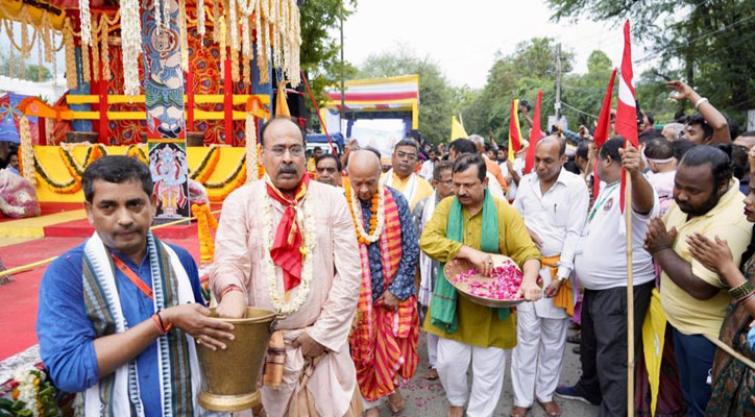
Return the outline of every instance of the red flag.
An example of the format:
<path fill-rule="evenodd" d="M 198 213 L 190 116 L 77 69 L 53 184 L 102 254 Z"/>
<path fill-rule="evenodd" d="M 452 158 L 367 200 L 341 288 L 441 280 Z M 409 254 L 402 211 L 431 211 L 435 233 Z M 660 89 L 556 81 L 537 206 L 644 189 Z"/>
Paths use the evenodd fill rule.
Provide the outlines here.
<path fill-rule="evenodd" d="M 621 67 L 621 77 L 619 87 L 619 98 L 617 107 L 616 124 L 616 134 L 625 137 L 625 147 L 627 142 L 631 143 L 634 147 L 638 147 L 638 137 L 635 88 L 632 86 L 633 74 L 631 56 L 630 29 L 629 21 L 627 20 L 624 26 L 624 49 Z M 623 214 L 625 203 L 625 198 L 626 172 L 622 169 L 621 178 L 621 187 L 620 206 Z"/>
<path fill-rule="evenodd" d="M 515 99 L 512 103 L 509 128 L 508 141 L 508 159 L 513 162 L 516 154 L 521 148 L 519 120 L 518 119 L 518 114 L 519 100 Z"/>
<path fill-rule="evenodd" d="M 610 114 L 612 100 L 612 96 L 617 69 L 614 68 L 611 75 L 604 98 L 598 119 L 598 123 L 593 136 L 594 140 L 594 146 L 598 151 L 608 138 L 609 134 Z M 600 187 L 600 181 L 597 168 L 598 161 L 595 159 L 593 170 L 593 199 L 597 198 Z"/>
<path fill-rule="evenodd" d="M 534 160 L 535 146 L 541 135 L 540 114 L 543 94 L 541 90 L 538 91 L 533 120 L 533 125 L 530 133 L 529 144 L 525 161 L 524 175 L 530 173 L 534 165 Z"/>

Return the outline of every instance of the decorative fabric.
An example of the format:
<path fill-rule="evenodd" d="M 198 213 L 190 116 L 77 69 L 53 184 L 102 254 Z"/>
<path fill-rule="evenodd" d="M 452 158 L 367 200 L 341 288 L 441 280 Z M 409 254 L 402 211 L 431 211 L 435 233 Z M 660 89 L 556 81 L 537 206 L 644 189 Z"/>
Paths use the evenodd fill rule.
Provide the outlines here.
<path fill-rule="evenodd" d="M 164 416 L 177 415 L 192 416 L 200 409 L 193 401 L 198 393 L 200 375 L 193 338 L 177 328 L 157 339 L 158 344 L 161 409 Z M 84 300 L 87 312 L 98 337 L 127 331 L 129 327 L 122 310 L 115 280 L 115 272 L 107 249 L 96 232 L 85 244 L 82 269 Z M 132 360 L 104 378 L 85 392 L 85 417 L 101 416 L 105 417 L 130 416 L 144 417 L 145 413 L 139 389 L 136 360 Z M 191 285 L 178 257 L 172 249 L 158 241 L 150 232 L 147 237 L 152 283 L 154 310 L 158 311 L 165 308 L 194 301 Z"/>
<path fill-rule="evenodd" d="M 417 352 L 417 345 L 419 338 L 419 327 L 416 297 L 411 296 L 401 302 L 395 311 L 376 304 L 373 292 L 372 277 L 373 273 L 366 244 L 359 244 L 362 274 L 356 321 L 349 339 L 352 357 L 356 368 L 359 387 L 363 397 L 370 402 L 393 393 L 399 384 L 399 377 L 408 380 L 414 375 L 419 359 Z M 397 205 L 389 188 L 384 188 L 385 202 L 385 226 L 378 242 L 380 250 L 382 270 L 384 281 L 383 288 L 387 289 L 399 271 L 399 265 L 402 255 L 402 228 Z"/>
<path fill-rule="evenodd" d="M 305 174 L 296 189 L 293 198 L 288 197 L 273 185 L 269 177 L 265 176 L 266 189 L 269 196 L 285 207 L 283 215 L 277 227 L 273 244 L 270 250 L 270 254 L 274 263 L 282 269 L 284 278 L 284 288 L 287 292 L 297 287 L 301 283 L 303 255 L 302 257 L 302 248 L 304 243 L 301 227 L 298 220 L 299 204 L 306 194 L 309 182 L 309 176 Z"/>
<path fill-rule="evenodd" d="M 574 303 L 573 288 L 570 280 L 567 279 L 562 282 L 553 300 L 554 307 L 563 308 L 569 317 L 574 317 Z M 547 267 L 550 268 L 552 279 L 558 279 L 558 264 L 560 260 L 560 253 L 549 257 L 543 257 L 541 262 L 543 267 Z"/>
<path fill-rule="evenodd" d="M 458 295 L 456 290 L 445 275 L 445 263 L 438 270 L 434 291 L 430 302 L 431 308 L 431 323 L 449 333 L 455 333 L 458 329 L 457 299 Z M 492 253 L 499 253 L 499 243 L 498 239 L 499 225 L 497 210 L 492 196 L 486 188 L 482 211 L 482 230 L 480 247 L 483 252 Z M 463 223 L 462 206 L 457 197 L 454 197 L 448 218 L 446 230 L 447 238 L 454 241 L 463 242 Z M 497 313 L 499 319 L 505 320 L 510 313 L 510 308 L 498 308 Z"/>

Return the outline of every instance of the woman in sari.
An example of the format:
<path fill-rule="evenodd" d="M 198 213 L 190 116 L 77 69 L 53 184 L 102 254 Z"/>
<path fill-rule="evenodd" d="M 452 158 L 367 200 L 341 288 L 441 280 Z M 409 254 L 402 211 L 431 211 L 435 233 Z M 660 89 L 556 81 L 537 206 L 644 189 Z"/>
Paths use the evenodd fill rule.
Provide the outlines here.
<path fill-rule="evenodd" d="M 755 316 L 755 294 L 753 290 L 755 283 L 755 236 L 742 257 L 740 269 L 734 263 L 726 242 L 716 237 L 708 237 L 698 234 L 688 237 L 691 254 L 706 267 L 719 273 L 722 279 L 731 289 L 732 301 L 721 329 L 720 338 L 724 343 L 751 360 L 755 360 L 755 350 L 748 341 L 748 334 L 752 331 L 751 327 Z M 729 416 L 755 416 L 755 370 L 718 348 L 714 358 L 711 378 L 712 394 L 706 409 L 706 416 L 716 417 Z M 755 149 L 749 152 L 751 179 L 749 186 L 749 193 L 745 200 L 745 214 L 749 222 L 755 222 Z"/>

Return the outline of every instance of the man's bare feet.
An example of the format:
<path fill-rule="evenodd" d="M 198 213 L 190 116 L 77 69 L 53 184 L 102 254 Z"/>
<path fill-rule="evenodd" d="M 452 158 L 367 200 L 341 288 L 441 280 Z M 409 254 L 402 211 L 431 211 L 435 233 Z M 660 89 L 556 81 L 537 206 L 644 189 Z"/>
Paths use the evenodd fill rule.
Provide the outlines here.
<path fill-rule="evenodd" d="M 389 395 L 387 401 L 387 405 L 392 414 L 397 414 L 404 410 L 405 406 L 405 400 L 398 389 L 394 393 Z"/>
<path fill-rule="evenodd" d="M 457 406 L 453 406 L 449 405 L 448 410 L 447 416 L 450 417 L 463 417 L 464 409 L 463 407 Z"/>
<path fill-rule="evenodd" d="M 429 380 L 436 380 L 440 377 L 436 369 L 432 368 L 431 368 L 423 375 L 424 379 Z"/>
<path fill-rule="evenodd" d="M 378 407 L 373 407 L 375 408 L 371 408 L 365 411 L 363 415 L 365 417 L 379 417 L 379 411 Z"/>

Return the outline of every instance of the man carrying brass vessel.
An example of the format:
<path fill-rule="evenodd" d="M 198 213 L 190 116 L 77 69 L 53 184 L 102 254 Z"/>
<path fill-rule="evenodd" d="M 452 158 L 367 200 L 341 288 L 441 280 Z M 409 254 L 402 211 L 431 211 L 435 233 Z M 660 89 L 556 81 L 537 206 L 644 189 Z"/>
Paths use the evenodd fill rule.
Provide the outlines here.
<path fill-rule="evenodd" d="M 224 349 L 232 336 L 233 325 L 208 317 L 211 311 L 204 307 L 196 265 L 187 250 L 159 241 L 149 229 L 157 208 L 149 169 L 136 159 L 123 156 L 106 156 L 91 164 L 83 174 L 82 183 L 88 220 L 97 230 L 87 241 L 57 258 L 47 269 L 40 288 L 37 327 L 41 357 L 56 388 L 66 392 L 82 392 L 84 417 L 159 416 L 207 416 L 196 402 L 200 379 L 195 342 L 213 349 Z"/>
<path fill-rule="evenodd" d="M 241 318 L 248 306 L 272 310 L 286 318 L 277 323 L 277 329 L 282 331 L 286 349 L 284 372 L 279 387 L 264 386 L 261 390 L 263 406 L 268 417 L 309 415 L 323 417 L 358 416 L 361 412 L 361 399 L 356 381 L 356 374 L 347 343 L 359 293 L 361 268 L 358 248 L 345 198 L 341 190 L 310 180 L 306 173 L 305 143 L 299 127 L 288 118 L 275 118 L 262 128 L 262 160 L 266 173 L 264 180 L 252 182 L 236 190 L 225 200 L 216 237 L 216 254 L 214 268 L 210 275 L 211 286 L 219 302 L 217 313 L 224 317 Z"/>

